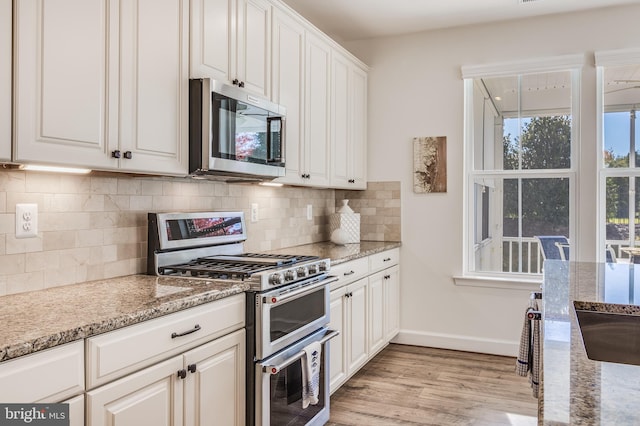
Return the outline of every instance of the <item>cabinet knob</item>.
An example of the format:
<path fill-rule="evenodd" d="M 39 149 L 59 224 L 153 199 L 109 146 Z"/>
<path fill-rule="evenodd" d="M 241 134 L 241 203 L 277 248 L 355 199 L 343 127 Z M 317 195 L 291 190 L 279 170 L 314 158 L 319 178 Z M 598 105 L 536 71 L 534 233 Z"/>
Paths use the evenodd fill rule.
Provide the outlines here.
<path fill-rule="evenodd" d="M 130 151 L 125 151 L 124 154 L 124 158 L 129 159 L 133 158 L 132 157 L 132 152 Z"/>
<path fill-rule="evenodd" d="M 111 154 L 112 158 L 121 158 L 121 151 L 119 150 L 113 150 Z"/>
<path fill-rule="evenodd" d="M 233 85 L 239 85 L 240 81 L 238 79 L 234 79 L 232 82 Z"/>
<path fill-rule="evenodd" d="M 177 371 L 177 376 L 181 379 L 185 379 L 187 374 L 187 371 L 184 369 L 182 369 Z"/>
<path fill-rule="evenodd" d="M 239 82 L 239 87 L 244 87 L 245 85 L 246 84 L 242 81 Z"/>
<path fill-rule="evenodd" d="M 189 372 L 194 373 L 196 372 L 196 364 L 189 364 L 187 368 Z"/>
<path fill-rule="evenodd" d="M 348 183 L 355 183 L 355 179 L 350 179 L 349 178 Z"/>

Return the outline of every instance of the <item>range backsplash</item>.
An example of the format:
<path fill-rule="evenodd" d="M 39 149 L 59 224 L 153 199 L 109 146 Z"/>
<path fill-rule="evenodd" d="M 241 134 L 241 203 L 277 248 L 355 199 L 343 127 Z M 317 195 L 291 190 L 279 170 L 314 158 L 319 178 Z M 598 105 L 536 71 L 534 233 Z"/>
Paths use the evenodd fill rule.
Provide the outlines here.
<path fill-rule="evenodd" d="M 18 171 L 0 171 L 0 295 L 16 293 L 93 280 L 145 272 L 146 263 L 147 211 L 164 211 L 243 210 L 247 216 L 248 238 L 245 247 L 247 251 L 263 251 L 328 240 L 328 215 L 335 211 L 336 194 L 335 190 L 287 187 L 277 188 L 175 178 L 147 177 L 133 177 L 115 174 L 80 176 Z M 38 203 L 38 238 L 15 239 L 15 207 L 17 203 Z M 259 222 L 250 223 L 250 207 L 253 202 L 259 205 Z M 313 204 L 313 220 L 306 220 L 307 204 Z M 363 195 L 368 191 L 338 191 Z"/>

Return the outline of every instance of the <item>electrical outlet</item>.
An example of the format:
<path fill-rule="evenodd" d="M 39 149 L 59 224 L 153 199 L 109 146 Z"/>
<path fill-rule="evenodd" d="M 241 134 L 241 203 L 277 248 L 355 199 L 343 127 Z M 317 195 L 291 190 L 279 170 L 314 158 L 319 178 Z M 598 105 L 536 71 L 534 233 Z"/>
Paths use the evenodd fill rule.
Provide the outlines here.
<path fill-rule="evenodd" d="M 256 203 L 252 203 L 251 206 L 251 222 L 257 222 L 259 219 L 258 208 L 258 204 Z"/>
<path fill-rule="evenodd" d="M 312 220 L 313 218 L 313 206 L 312 204 L 308 204 L 307 207 L 307 212 L 306 217 L 307 215 L 307 220 Z"/>
<path fill-rule="evenodd" d="M 37 204 L 16 204 L 16 238 L 28 238 L 37 237 L 38 229 L 38 208 Z"/>

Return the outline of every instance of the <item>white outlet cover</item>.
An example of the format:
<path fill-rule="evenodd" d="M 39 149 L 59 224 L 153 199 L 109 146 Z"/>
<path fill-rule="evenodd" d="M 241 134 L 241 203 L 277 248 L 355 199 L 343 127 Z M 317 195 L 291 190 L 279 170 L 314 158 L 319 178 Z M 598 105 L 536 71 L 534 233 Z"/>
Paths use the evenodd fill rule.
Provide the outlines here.
<path fill-rule="evenodd" d="M 256 203 L 252 203 L 251 206 L 251 222 L 257 222 L 259 218 L 258 209 L 258 204 Z"/>
<path fill-rule="evenodd" d="M 307 220 L 312 220 L 313 218 L 313 206 L 312 204 L 308 204 L 307 207 Z"/>
<path fill-rule="evenodd" d="M 16 216 L 15 220 L 16 224 L 16 238 L 30 238 L 37 237 L 38 229 L 38 208 L 37 204 L 16 204 Z"/>

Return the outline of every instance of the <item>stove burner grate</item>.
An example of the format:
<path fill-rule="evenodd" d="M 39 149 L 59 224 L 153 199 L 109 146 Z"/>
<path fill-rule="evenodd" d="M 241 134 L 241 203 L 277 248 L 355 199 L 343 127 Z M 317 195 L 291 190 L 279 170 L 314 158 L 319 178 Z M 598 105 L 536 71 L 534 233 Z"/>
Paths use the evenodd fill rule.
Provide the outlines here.
<path fill-rule="evenodd" d="M 284 266 L 291 265 L 304 261 L 317 259 L 317 256 L 306 256 L 284 255 L 253 253 L 247 253 L 236 256 L 226 255 L 204 257 L 195 259 L 186 263 L 161 267 L 158 268 L 158 272 L 163 275 L 179 275 L 205 278 L 220 279 L 231 279 L 244 280 L 248 278 L 253 274 Z"/>

